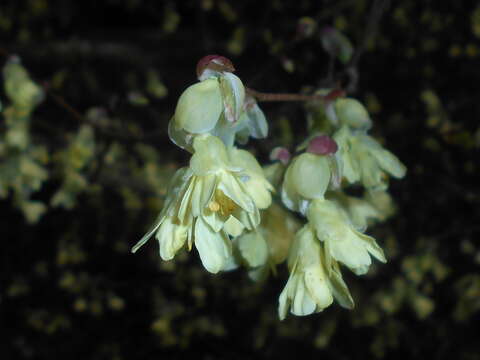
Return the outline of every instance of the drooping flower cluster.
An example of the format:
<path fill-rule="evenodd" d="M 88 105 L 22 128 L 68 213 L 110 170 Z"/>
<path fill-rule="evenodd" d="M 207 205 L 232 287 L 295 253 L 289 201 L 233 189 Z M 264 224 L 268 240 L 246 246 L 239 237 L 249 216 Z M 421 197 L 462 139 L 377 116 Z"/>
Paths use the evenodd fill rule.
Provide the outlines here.
<path fill-rule="evenodd" d="M 289 209 L 299 212 L 307 218 L 307 224 L 297 233 L 289 258 L 290 277 L 280 297 L 279 314 L 281 319 L 286 317 L 288 309 L 295 315 L 306 315 L 321 311 L 332 303 L 335 298 L 342 307 L 352 308 L 354 303 L 346 285 L 342 279 L 339 264 L 344 265 L 357 275 L 362 275 L 368 272 L 373 257 L 382 262 L 387 262 L 383 251 L 372 237 L 363 233 L 371 220 L 383 220 L 391 211 L 392 207 L 389 196 L 385 191 L 387 187 L 387 173 L 398 178 L 405 176 L 405 168 L 398 159 L 367 134 L 371 121 L 367 111 L 357 100 L 346 98 L 339 98 L 324 105 L 324 118 L 329 119 L 329 125 L 322 128 L 333 128 L 333 139 L 323 133 L 312 137 L 299 148 L 307 151 L 294 158 L 286 171 L 282 189 L 282 200 Z M 342 187 L 360 182 L 368 191 L 367 196 L 363 199 L 350 196 L 344 193 Z"/>
<path fill-rule="evenodd" d="M 336 300 L 344 308 L 353 308 L 354 301 L 342 277 L 340 266 L 345 266 L 358 276 L 367 273 L 374 257 L 381 262 L 387 262 L 383 251 L 372 237 L 364 233 L 371 222 L 383 220 L 393 212 L 393 202 L 386 191 L 389 175 L 400 178 L 405 175 L 405 168 L 396 157 L 367 134 L 372 122 L 365 108 L 357 100 L 345 97 L 342 91 L 319 90 L 325 99 L 312 114 L 318 114 L 321 121 L 310 115 L 311 135 L 297 148 L 298 154 L 292 158 L 287 148 L 276 147 L 269 156 L 273 163 L 262 168 L 254 156 L 248 151 L 235 147 L 235 142 L 245 144 L 249 137 L 264 138 L 268 132 L 267 122 L 255 99 L 247 93 L 240 79 L 232 73 L 235 67 L 223 56 L 213 55 L 204 58 L 196 65 L 199 82 L 186 89 L 181 96 L 169 125 L 169 136 L 175 144 L 192 153 L 189 166 L 178 170 L 171 182 L 163 208 L 154 225 L 133 248 L 134 253 L 153 236 L 158 240 L 161 259 L 170 260 L 183 248 L 190 250 L 195 247 L 205 268 L 212 273 L 234 269 L 241 265 L 247 267 L 250 277 L 256 281 L 265 280 L 270 273 L 276 274 L 276 266 L 288 259 L 289 278 L 279 298 L 279 318 L 284 319 L 289 311 L 296 315 L 306 315 L 324 310 Z M 366 191 L 364 198 L 350 196 L 343 191 L 349 185 L 362 185 Z M 273 188 L 278 188 L 279 199 L 272 201 Z M 303 228 L 294 212 L 306 218 Z"/>
<path fill-rule="evenodd" d="M 252 231 L 257 228 L 260 222 L 260 209 L 265 209 L 270 205 L 273 188 L 263 175 L 262 169 L 254 157 L 249 152 L 233 147 L 231 142 L 239 128 L 240 117 L 247 117 L 248 109 L 243 109 L 244 89 L 239 79 L 230 73 L 214 73 L 208 68 L 208 73 L 213 75 L 187 89 L 180 99 L 171 125 L 174 129 L 174 141 L 178 144 L 185 144 L 193 153 L 189 167 L 179 169 L 172 180 L 163 209 L 154 225 L 131 251 L 136 252 L 154 234 L 159 243 L 161 258 L 170 261 L 180 249 L 186 246 L 189 251 L 195 245 L 204 266 L 209 272 L 216 273 L 226 268 L 232 255 L 232 238 L 237 237 L 245 231 Z M 223 85 L 225 92 L 221 91 Z"/>

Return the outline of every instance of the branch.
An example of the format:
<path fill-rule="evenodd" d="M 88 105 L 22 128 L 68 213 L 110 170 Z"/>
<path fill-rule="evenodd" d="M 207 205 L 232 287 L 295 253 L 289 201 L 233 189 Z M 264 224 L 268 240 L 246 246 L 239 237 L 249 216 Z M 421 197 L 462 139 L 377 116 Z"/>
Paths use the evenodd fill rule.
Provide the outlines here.
<path fill-rule="evenodd" d="M 356 67 L 361 56 L 365 51 L 367 47 L 370 40 L 376 36 L 377 31 L 379 23 L 383 14 L 388 7 L 391 0 L 374 0 L 368 16 L 368 21 L 366 25 L 366 29 L 361 43 L 357 48 L 349 63 L 349 67 Z"/>
<path fill-rule="evenodd" d="M 340 89 L 336 89 L 332 91 L 326 95 L 308 95 L 304 94 L 282 93 L 265 93 L 254 90 L 250 88 L 246 88 L 246 93 L 251 96 L 255 98 L 258 102 L 265 102 L 269 101 L 274 102 L 289 102 L 320 101 L 330 101 L 338 97 L 346 95 L 344 91 Z"/>
<path fill-rule="evenodd" d="M 368 16 L 368 20 L 363 38 L 360 44 L 356 49 L 350 61 L 345 69 L 345 73 L 349 76 L 351 80 L 347 88 L 348 92 L 354 92 L 357 87 L 359 76 L 357 68 L 360 58 L 366 50 L 369 41 L 375 37 L 378 29 L 378 25 L 383 14 L 390 4 L 390 0 L 374 0 Z"/>

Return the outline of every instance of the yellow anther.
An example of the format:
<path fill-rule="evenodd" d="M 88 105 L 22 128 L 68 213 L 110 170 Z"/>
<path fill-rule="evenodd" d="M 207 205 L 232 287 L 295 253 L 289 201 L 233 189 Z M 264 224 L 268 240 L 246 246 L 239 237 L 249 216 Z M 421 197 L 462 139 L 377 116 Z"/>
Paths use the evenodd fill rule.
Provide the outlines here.
<path fill-rule="evenodd" d="M 210 202 L 208 206 L 209 208 L 212 212 L 216 212 L 220 210 L 220 206 L 218 202 L 214 201 Z"/>

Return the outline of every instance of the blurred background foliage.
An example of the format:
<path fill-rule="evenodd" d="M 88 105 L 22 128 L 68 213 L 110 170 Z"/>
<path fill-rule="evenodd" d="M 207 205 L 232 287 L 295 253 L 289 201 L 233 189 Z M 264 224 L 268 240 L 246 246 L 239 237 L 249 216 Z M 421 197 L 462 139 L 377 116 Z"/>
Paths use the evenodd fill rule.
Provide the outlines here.
<path fill-rule="evenodd" d="M 352 0 L 245 1 L 205 0 L 169 1 L 111 0 L 90 3 L 70 0 L 3 0 L 0 5 L 1 104 L 0 127 L 0 230 L 3 244 L 0 253 L 0 358 L 5 359 L 145 359 L 158 358 L 245 359 L 296 356 L 336 358 L 432 358 L 479 359 L 478 326 L 480 305 L 479 184 L 480 109 L 479 104 L 480 5 L 473 1 L 391 1 L 371 32 L 369 25 L 382 1 Z M 277 317 L 277 298 L 288 276 L 284 265 L 266 284 L 253 284 L 243 270 L 213 276 L 203 269 L 197 256 L 183 253 L 173 262 L 162 262 L 153 243 L 134 257 L 129 251 L 152 221 L 161 207 L 169 177 L 189 159 L 168 140 L 167 124 L 180 93 L 195 80 L 195 64 L 200 57 L 214 52 L 231 58 L 246 85 L 260 91 L 309 92 L 333 82 L 353 85 L 351 93 L 366 104 L 375 123 L 374 132 L 410 169 L 405 180 L 391 182 L 390 190 L 397 204 L 397 214 L 386 223 L 369 230 L 385 248 L 389 263 L 374 267 L 364 279 L 346 275 L 357 307 L 351 312 L 334 305 L 318 315 L 301 318 L 291 317 L 281 323 Z M 247 147 L 264 161 L 274 146 L 294 146 L 305 138 L 307 125 L 306 105 L 298 103 L 264 103 L 262 107 L 269 118 L 271 133 L 267 140 L 251 141 Z M 319 35 L 323 26 L 334 26 L 349 39 L 353 48 L 362 50 L 352 67 L 328 58 Z"/>

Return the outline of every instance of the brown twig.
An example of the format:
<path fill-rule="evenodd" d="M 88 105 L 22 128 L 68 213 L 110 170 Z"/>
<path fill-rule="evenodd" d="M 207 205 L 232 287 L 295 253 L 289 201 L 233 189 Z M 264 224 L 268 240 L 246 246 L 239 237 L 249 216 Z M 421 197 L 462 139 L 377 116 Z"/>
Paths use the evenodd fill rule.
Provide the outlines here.
<path fill-rule="evenodd" d="M 77 120 L 82 123 L 86 121 L 82 115 L 74 108 L 65 101 L 62 97 L 52 93 L 49 87 L 48 83 L 44 82 L 42 87 L 46 94 L 52 98 L 57 104 L 67 110 Z M 10 58 L 13 55 L 8 51 L 6 49 L 0 48 L 0 55 Z M 42 83 L 37 80 L 30 74 L 33 80 L 39 84 Z"/>
<path fill-rule="evenodd" d="M 350 61 L 349 64 L 350 67 L 356 67 L 361 56 L 367 48 L 370 40 L 374 38 L 377 32 L 380 21 L 384 13 L 390 4 L 390 0 L 375 0 L 373 3 L 369 13 L 367 22 L 366 29 L 361 42 L 357 48 Z"/>
<path fill-rule="evenodd" d="M 265 102 L 269 101 L 274 102 L 292 102 L 299 101 L 297 102 L 312 101 L 326 101 L 335 99 L 337 97 L 346 95 L 343 90 L 337 89 L 332 91 L 326 95 L 308 95 L 304 94 L 282 93 L 265 93 L 254 90 L 250 88 L 246 88 L 246 93 L 251 96 L 255 98 L 258 102 Z"/>
<path fill-rule="evenodd" d="M 44 89 L 47 94 L 48 95 L 61 107 L 62 107 L 67 111 L 77 120 L 81 123 L 87 122 L 83 116 L 74 108 L 65 101 L 64 98 L 53 93 L 49 90 L 47 86 L 44 86 Z"/>
<path fill-rule="evenodd" d="M 365 31 L 362 40 L 345 68 L 344 72 L 349 76 L 350 80 L 347 86 L 347 90 L 350 94 L 356 91 L 359 80 L 358 64 L 361 57 L 367 48 L 369 40 L 375 38 L 378 28 L 378 26 L 382 16 L 390 4 L 390 0 L 374 0 L 369 13 Z"/>

